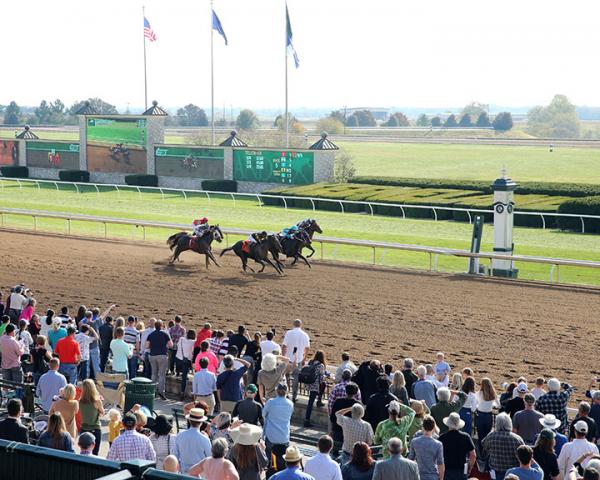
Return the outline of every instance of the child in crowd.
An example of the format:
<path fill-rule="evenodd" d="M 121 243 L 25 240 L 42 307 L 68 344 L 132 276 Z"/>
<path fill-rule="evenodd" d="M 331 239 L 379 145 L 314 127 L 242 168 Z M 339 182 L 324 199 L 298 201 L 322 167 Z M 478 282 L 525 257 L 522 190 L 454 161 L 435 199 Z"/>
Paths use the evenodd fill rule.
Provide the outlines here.
<path fill-rule="evenodd" d="M 444 386 L 448 386 L 449 380 L 449 375 L 451 371 L 449 364 L 445 360 L 445 356 L 443 352 L 438 352 L 436 356 L 437 360 L 434 367 L 437 383 Z"/>
<path fill-rule="evenodd" d="M 110 445 L 112 445 L 113 441 L 118 437 L 121 431 L 122 426 L 121 421 L 122 421 L 120 412 L 116 409 L 110 409 L 108 412 L 109 423 L 108 425 L 109 431 L 108 440 Z"/>
<path fill-rule="evenodd" d="M 544 389 L 545 379 L 542 377 L 538 377 L 535 381 L 535 386 L 532 390 L 531 393 L 537 401 L 541 396 L 547 393 Z"/>

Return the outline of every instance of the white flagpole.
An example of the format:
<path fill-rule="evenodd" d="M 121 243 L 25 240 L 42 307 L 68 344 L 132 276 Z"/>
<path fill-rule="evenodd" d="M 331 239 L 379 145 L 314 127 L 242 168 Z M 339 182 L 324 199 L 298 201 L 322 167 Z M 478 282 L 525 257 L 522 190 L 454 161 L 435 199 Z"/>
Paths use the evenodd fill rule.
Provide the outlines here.
<path fill-rule="evenodd" d="M 149 109 L 148 108 L 147 95 L 147 77 L 146 54 L 146 39 L 145 32 L 144 30 L 143 33 L 143 45 L 144 67 L 144 94 L 145 110 Z M 143 5 L 142 7 L 144 23 L 145 25 L 145 8 Z M 144 29 L 145 30 L 145 26 Z"/>
<path fill-rule="evenodd" d="M 285 60 L 285 114 L 284 118 L 285 124 L 286 148 L 289 148 L 289 130 L 288 107 L 288 45 L 288 17 L 287 2 L 285 2 Z"/>
<path fill-rule="evenodd" d="M 215 145 L 215 132 L 214 109 L 214 42 L 213 13 L 213 0 L 211 0 L 211 13 L 210 17 L 211 25 L 210 24 L 211 32 L 211 43 L 210 41 L 211 49 L 211 124 L 212 144 Z"/>

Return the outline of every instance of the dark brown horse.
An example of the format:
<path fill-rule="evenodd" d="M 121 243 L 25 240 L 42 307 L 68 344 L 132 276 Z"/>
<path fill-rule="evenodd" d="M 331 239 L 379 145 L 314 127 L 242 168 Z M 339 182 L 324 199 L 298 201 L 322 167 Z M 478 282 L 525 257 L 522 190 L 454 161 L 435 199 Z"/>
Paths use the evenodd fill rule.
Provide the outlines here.
<path fill-rule="evenodd" d="M 220 266 L 212 252 L 211 245 L 213 241 L 221 242 L 223 238 L 223 234 L 218 225 L 210 227 L 207 233 L 200 238 L 190 235 L 186 232 L 180 232 L 169 237 L 167 243 L 171 250 L 175 250 L 170 260 L 171 264 L 179 259 L 180 254 L 185 251 L 191 250 L 199 254 L 205 254 L 207 270 L 209 266 L 209 259 L 213 261 L 215 265 Z"/>
<path fill-rule="evenodd" d="M 304 247 L 308 248 L 312 252 L 305 258 L 309 258 L 314 255 L 315 251 L 311 244 L 314 234 L 317 233 L 322 234 L 323 231 L 315 219 L 307 219 L 298 223 L 297 226 L 308 234 L 309 242 L 305 245 L 300 248 L 300 255 Z"/>
<path fill-rule="evenodd" d="M 244 272 L 248 269 L 254 273 L 256 272 L 252 267 L 248 266 L 248 259 L 251 259 L 262 266 L 258 273 L 263 272 L 267 264 L 271 265 L 276 270 L 279 275 L 283 274 L 283 270 L 278 264 L 274 264 L 268 257 L 269 252 L 272 250 L 279 252 L 283 251 L 281 245 L 276 235 L 270 234 L 261 243 L 253 243 L 249 245 L 249 254 L 244 248 L 244 241 L 239 241 L 232 246 L 223 250 L 220 254 L 221 257 L 227 252 L 233 250 L 236 255 L 241 259 Z"/>

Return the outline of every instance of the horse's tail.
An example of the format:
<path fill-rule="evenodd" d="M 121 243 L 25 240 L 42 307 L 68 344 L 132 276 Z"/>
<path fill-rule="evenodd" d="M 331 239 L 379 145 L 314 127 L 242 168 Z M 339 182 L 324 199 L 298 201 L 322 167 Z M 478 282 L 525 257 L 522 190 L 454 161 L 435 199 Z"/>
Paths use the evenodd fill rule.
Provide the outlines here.
<path fill-rule="evenodd" d="M 221 257 L 227 252 L 233 250 L 233 247 L 230 247 L 226 248 L 221 251 L 219 256 Z"/>
<path fill-rule="evenodd" d="M 167 244 L 170 248 L 172 250 L 176 247 L 178 240 L 182 234 L 185 234 L 185 232 L 178 232 L 178 233 L 171 235 L 167 240 Z"/>

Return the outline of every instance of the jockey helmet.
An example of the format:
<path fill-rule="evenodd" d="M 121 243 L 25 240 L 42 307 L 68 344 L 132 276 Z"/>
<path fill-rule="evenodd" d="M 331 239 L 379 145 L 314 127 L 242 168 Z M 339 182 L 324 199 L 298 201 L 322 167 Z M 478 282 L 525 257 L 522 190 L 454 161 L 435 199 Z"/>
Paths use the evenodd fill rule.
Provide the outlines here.
<path fill-rule="evenodd" d="M 203 216 L 200 220 L 200 224 L 204 224 L 208 223 L 208 218 L 204 217 Z"/>

